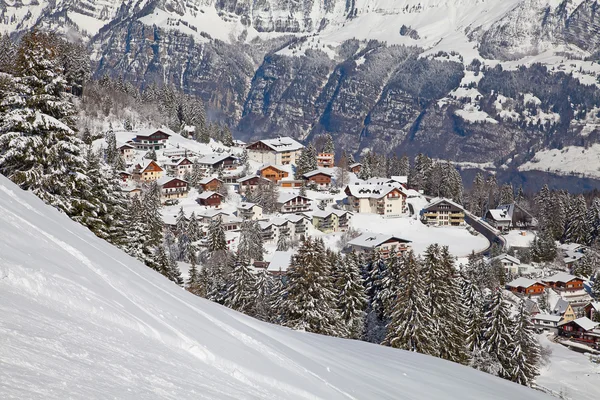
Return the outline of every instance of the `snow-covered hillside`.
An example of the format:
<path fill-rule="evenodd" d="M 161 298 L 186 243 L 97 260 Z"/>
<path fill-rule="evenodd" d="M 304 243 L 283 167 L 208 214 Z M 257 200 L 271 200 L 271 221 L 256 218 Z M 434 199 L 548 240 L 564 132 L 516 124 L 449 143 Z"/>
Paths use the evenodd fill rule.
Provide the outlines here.
<path fill-rule="evenodd" d="M 297 332 L 260 322 L 190 294 L 110 245 L 94 237 L 91 233 L 0 176 L 0 375 L 0 399 L 102 399 L 106 398 L 215 399 L 449 399 L 527 399 L 546 398 L 543 394 L 492 376 L 438 359 L 369 344 Z"/>

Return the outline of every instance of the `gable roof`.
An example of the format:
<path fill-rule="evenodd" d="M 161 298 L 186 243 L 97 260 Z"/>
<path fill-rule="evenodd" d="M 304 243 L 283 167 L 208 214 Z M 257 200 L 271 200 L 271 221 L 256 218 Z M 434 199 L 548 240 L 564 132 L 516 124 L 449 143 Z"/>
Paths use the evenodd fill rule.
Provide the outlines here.
<path fill-rule="evenodd" d="M 513 263 L 516 264 L 520 265 L 520 260 L 515 257 L 505 253 L 504 253 L 490 259 L 489 261 L 491 262 L 496 260 L 500 260 L 500 261 L 504 259 L 508 260 Z"/>
<path fill-rule="evenodd" d="M 333 175 L 329 173 L 322 170 L 317 169 L 303 174 L 303 177 L 309 178 L 320 174 L 325 175 L 331 178 Z"/>
<path fill-rule="evenodd" d="M 450 199 L 437 197 L 438 198 L 433 198 L 424 208 L 423 206 L 423 210 L 426 210 L 436 205 L 443 203 L 447 203 L 458 208 L 464 211 L 464 207 L 455 202 L 451 200 Z"/>
<path fill-rule="evenodd" d="M 300 214 L 285 214 L 284 217 L 285 218 L 294 223 L 296 223 L 302 220 L 309 220 L 309 219 L 306 215 Z"/>
<path fill-rule="evenodd" d="M 589 331 L 594 329 L 600 324 L 597 322 L 595 322 L 586 317 L 581 317 L 572 321 L 568 321 L 563 324 L 560 325 L 564 325 L 570 322 L 577 324 L 580 327 L 586 331 Z"/>
<path fill-rule="evenodd" d="M 579 278 L 573 275 L 563 272 L 559 272 L 549 277 L 543 278 L 542 279 L 543 282 L 555 282 L 566 283 L 571 281 L 575 279 L 581 280 L 581 278 Z"/>
<path fill-rule="evenodd" d="M 541 313 L 531 317 L 531 318 L 537 320 L 553 322 L 558 322 L 561 320 L 562 316 L 549 314 L 543 314 Z"/>
<path fill-rule="evenodd" d="M 188 182 L 182 179 L 174 177 L 166 176 L 164 176 L 157 180 L 157 184 L 160 186 L 165 185 L 165 184 L 175 180 L 183 182 L 187 184 L 188 184 Z"/>
<path fill-rule="evenodd" d="M 361 235 L 348 242 L 349 245 L 367 248 L 374 248 L 386 242 L 391 239 L 406 243 L 411 243 L 410 240 L 400 238 L 396 236 L 384 234 L 370 233 L 365 233 Z"/>
<path fill-rule="evenodd" d="M 360 198 L 375 198 L 379 199 L 382 198 L 392 191 L 394 190 L 398 190 L 405 195 L 406 195 L 402 188 L 391 184 L 382 185 L 362 184 L 356 184 L 352 185 L 348 185 L 346 188 L 350 193 L 353 197 Z"/>
<path fill-rule="evenodd" d="M 310 201 L 310 199 L 304 196 L 301 196 L 298 194 L 283 193 L 279 193 L 277 203 L 283 204 L 295 198 L 300 197 L 309 201 Z"/>
<path fill-rule="evenodd" d="M 408 176 L 391 176 L 391 179 L 401 184 L 406 185 L 408 182 Z"/>
<path fill-rule="evenodd" d="M 265 164 L 258 169 L 258 171 L 262 171 L 268 168 L 272 168 L 278 171 L 283 172 L 289 173 L 289 172 L 282 168 L 272 164 Z"/>
<path fill-rule="evenodd" d="M 137 132 L 133 132 L 136 134 L 136 137 L 148 137 L 158 132 L 165 134 L 167 136 L 171 136 L 171 134 L 167 132 L 167 130 L 163 128 L 159 128 L 161 129 L 144 129 Z"/>
<path fill-rule="evenodd" d="M 216 180 L 222 183 L 223 183 L 223 181 L 216 177 L 206 177 L 202 179 L 197 183 L 202 184 L 207 184 L 214 180 Z"/>
<path fill-rule="evenodd" d="M 228 158 L 238 159 L 236 157 L 230 154 L 224 154 L 226 153 L 222 154 L 216 154 L 206 155 L 202 157 L 197 160 L 198 163 L 204 165 L 213 165 L 223 161 Z"/>
<path fill-rule="evenodd" d="M 266 139 L 260 140 L 249 145 L 261 142 L 272 150 L 278 152 L 293 151 L 303 149 L 304 147 L 302 144 L 293 139 L 289 137 L 281 137 L 277 138 L 271 139 Z"/>
<path fill-rule="evenodd" d="M 510 222 L 513 220 L 512 219 L 506 210 L 500 209 L 489 209 L 486 215 L 486 217 L 488 213 L 494 221 L 501 222 Z"/>
<path fill-rule="evenodd" d="M 139 165 L 140 165 L 140 170 L 142 173 L 153 163 L 162 171 L 163 169 L 156 161 L 149 159 L 144 159 L 141 163 L 136 164 Z"/>
<path fill-rule="evenodd" d="M 521 277 L 518 278 L 508 283 L 507 286 L 516 288 L 520 287 L 527 288 L 534 285 L 534 284 L 538 284 L 543 285 L 543 283 L 537 280 Z"/>
<path fill-rule="evenodd" d="M 127 148 L 134 149 L 135 151 L 135 147 L 127 143 L 123 143 L 117 142 L 117 149 Z"/>
<path fill-rule="evenodd" d="M 361 163 L 354 163 L 350 165 L 349 164 L 349 168 L 354 168 L 359 166 L 363 166 L 362 165 Z"/>
<path fill-rule="evenodd" d="M 254 203 L 250 202 L 245 202 L 247 203 L 241 203 L 238 207 L 238 209 L 247 210 L 251 210 L 254 206 L 260 207 L 260 206 Z"/>
<path fill-rule="evenodd" d="M 559 298 L 551 311 L 555 314 L 560 314 L 560 315 L 564 314 L 569 306 L 569 302 L 563 299 L 564 298 Z"/>
<path fill-rule="evenodd" d="M 216 195 L 215 194 L 222 198 L 223 197 L 221 194 L 211 191 L 207 191 L 203 192 L 198 195 L 198 199 L 202 199 L 205 200 L 212 196 L 212 195 Z"/>

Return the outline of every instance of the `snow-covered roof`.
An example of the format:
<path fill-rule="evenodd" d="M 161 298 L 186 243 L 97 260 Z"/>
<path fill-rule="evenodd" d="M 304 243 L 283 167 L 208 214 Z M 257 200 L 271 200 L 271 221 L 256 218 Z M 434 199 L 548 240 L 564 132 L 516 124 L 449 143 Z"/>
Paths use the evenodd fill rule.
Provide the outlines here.
<path fill-rule="evenodd" d="M 576 324 L 586 331 L 589 331 L 594 329 L 600 324 L 597 322 L 595 322 L 586 317 L 581 317 L 571 321 Z"/>
<path fill-rule="evenodd" d="M 174 180 L 178 180 L 186 183 L 187 184 L 188 182 L 182 179 L 174 177 L 167 176 L 163 176 L 156 181 L 158 186 L 161 186 L 165 184 Z"/>
<path fill-rule="evenodd" d="M 265 164 L 258 168 L 258 171 L 263 171 L 263 170 L 268 168 L 272 168 L 278 171 L 285 172 L 289 172 L 283 168 L 285 167 L 275 165 L 273 164 Z"/>
<path fill-rule="evenodd" d="M 343 210 L 317 210 L 312 213 L 313 217 L 322 218 L 326 218 L 333 214 L 339 217 L 347 214 L 351 214 L 350 212 Z"/>
<path fill-rule="evenodd" d="M 362 165 L 361 163 L 354 163 L 350 165 L 349 164 L 349 168 L 354 168 L 359 166 L 363 166 Z"/>
<path fill-rule="evenodd" d="M 399 190 L 404 193 L 401 187 L 396 186 L 392 184 L 381 185 L 365 184 L 354 184 L 346 186 L 352 196 L 358 198 L 382 198 L 395 189 Z"/>
<path fill-rule="evenodd" d="M 563 261 L 566 263 L 570 263 L 575 262 L 579 260 L 584 257 L 584 253 L 578 251 L 566 250 L 564 256 Z"/>
<path fill-rule="evenodd" d="M 408 176 L 391 176 L 391 179 L 395 181 L 404 185 L 406 185 L 408 182 Z"/>
<path fill-rule="evenodd" d="M 255 207 L 260 207 L 260 206 L 254 203 L 248 202 L 244 203 L 241 203 L 238 207 L 238 209 L 246 210 L 250 210 Z"/>
<path fill-rule="evenodd" d="M 155 129 L 151 129 L 147 128 L 149 129 L 142 129 L 135 132 L 131 132 L 133 133 L 138 137 L 148 137 L 157 132 L 161 132 L 167 135 L 167 136 L 171 136 L 174 134 L 173 133 L 170 129 L 164 128 Z"/>
<path fill-rule="evenodd" d="M 145 159 L 141 162 L 137 164 L 140 166 L 140 171 L 143 172 L 153 163 L 157 166 L 162 170 L 161 166 L 155 161 L 150 159 Z"/>
<path fill-rule="evenodd" d="M 535 315 L 536 316 L 532 316 L 532 319 L 536 320 L 552 322 L 558 322 L 561 320 L 562 316 L 557 315 L 545 314 L 540 313 Z"/>
<path fill-rule="evenodd" d="M 564 272 L 560 272 L 556 274 L 542 279 L 543 282 L 555 282 L 566 283 L 571 281 L 575 279 L 581 279 L 573 275 Z"/>
<path fill-rule="evenodd" d="M 237 179 L 236 182 L 241 183 L 249 180 L 255 178 L 262 178 L 256 175 L 247 175 L 247 176 L 240 178 Z"/>
<path fill-rule="evenodd" d="M 306 199 L 310 201 L 310 199 L 306 197 L 298 195 L 299 194 L 283 193 L 279 193 L 277 204 L 278 203 L 284 204 L 291 200 L 297 197 L 300 197 Z"/>
<path fill-rule="evenodd" d="M 230 157 L 236 159 L 236 157 L 230 154 L 229 154 L 223 153 L 225 154 L 218 154 L 206 155 L 202 157 L 197 160 L 198 163 L 204 165 L 213 165 L 222 161 Z"/>
<path fill-rule="evenodd" d="M 553 314 L 561 315 L 565 313 L 569 305 L 569 302 L 560 297 L 559 297 L 556 303 L 552 309 Z"/>
<path fill-rule="evenodd" d="M 272 226 L 273 225 L 272 220 L 260 220 L 262 221 L 258 221 L 258 224 L 261 229 L 264 230 Z"/>
<path fill-rule="evenodd" d="M 506 210 L 498 209 L 489 209 L 488 212 L 493 220 L 499 222 L 503 221 L 505 222 L 509 222 L 512 220 L 507 211 Z"/>
<path fill-rule="evenodd" d="M 507 260 L 515 264 L 519 264 L 518 265 L 521 263 L 520 260 L 515 257 L 505 253 L 503 254 L 501 254 L 490 259 L 490 262 L 497 260 L 501 261 L 502 260 Z"/>
<path fill-rule="evenodd" d="M 348 242 L 349 245 L 354 246 L 372 249 L 386 242 L 391 239 L 406 243 L 410 243 L 410 240 L 400 238 L 396 236 L 392 235 L 373 233 L 365 233 L 361 235 Z"/>
<path fill-rule="evenodd" d="M 577 243 L 563 243 L 558 245 L 558 247 L 566 253 L 569 252 L 577 252 L 577 251 L 582 249 L 586 247 Z"/>
<path fill-rule="evenodd" d="M 305 148 L 302 144 L 293 139 L 289 137 L 281 137 L 273 139 L 264 139 L 259 141 L 270 148 L 274 151 L 279 152 L 283 152 L 299 150 Z"/>
<path fill-rule="evenodd" d="M 462 206 L 455 202 L 450 199 L 437 197 L 431 200 L 423 209 L 427 209 L 443 202 L 450 204 L 460 209 L 465 210 Z"/>
<path fill-rule="evenodd" d="M 239 146 L 244 145 L 247 143 L 243 141 L 238 139 L 234 139 L 233 142 L 234 145 L 238 145 Z"/>
<path fill-rule="evenodd" d="M 522 287 L 526 288 L 531 286 L 535 284 L 543 284 L 537 280 L 527 278 L 523 277 L 520 277 L 512 281 L 507 284 L 508 287 Z"/>
<path fill-rule="evenodd" d="M 135 149 L 135 147 L 127 143 L 125 143 L 117 142 L 117 149 L 126 148 Z"/>
<path fill-rule="evenodd" d="M 366 184 L 379 185 L 387 185 L 389 184 L 398 187 L 401 183 L 393 179 L 384 177 L 372 177 L 363 182 Z"/>
<path fill-rule="evenodd" d="M 272 225 L 279 226 L 286 225 L 290 223 L 290 221 L 284 218 L 278 217 L 274 218 L 272 218 L 271 217 L 270 222 Z"/>
<path fill-rule="evenodd" d="M 321 174 L 331 177 L 332 177 L 332 174 L 323 170 L 319 169 L 304 173 L 303 176 L 304 177 L 309 178 L 316 175 Z"/>
<path fill-rule="evenodd" d="M 216 177 L 206 177 L 202 179 L 197 183 L 202 184 L 207 184 L 214 180 L 216 180 L 222 183 L 223 181 Z"/>
<path fill-rule="evenodd" d="M 285 218 L 294 223 L 296 223 L 304 219 L 304 220 L 308 220 L 309 219 L 306 215 L 298 214 L 285 214 L 284 217 Z"/>
<path fill-rule="evenodd" d="M 595 311 L 600 311 L 600 302 L 590 302 L 589 305 L 591 305 L 593 309 L 597 310 Z"/>
<path fill-rule="evenodd" d="M 268 271 L 277 272 L 279 271 L 286 272 L 288 268 L 291 264 L 291 260 L 294 254 L 294 251 L 275 251 L 271 260 L 267 268 Z"/>
<path fill-rule="evenodd" d="M 200 218 L 212 218 L 218 215 L 224 216 L 228 216 L 229 214 L 221 210 L 211 209 L 207 210 L 202 210 L 196 213 L 197 217 Z"/>
<path fill-rule="evenodd" d="M 211 191 L 204 191 L 198 195 L 198 199 L 203 199 L 203 200 L 207 199 L 213 195 L 217 194 L 218 196 L 223 197 L 221 194 Z"/>

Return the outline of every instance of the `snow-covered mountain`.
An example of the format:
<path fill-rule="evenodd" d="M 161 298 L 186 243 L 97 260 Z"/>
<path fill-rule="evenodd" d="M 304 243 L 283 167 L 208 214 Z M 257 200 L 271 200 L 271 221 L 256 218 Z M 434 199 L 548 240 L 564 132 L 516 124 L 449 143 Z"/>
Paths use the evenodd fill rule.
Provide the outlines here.
<path fill-rule="evenodd" d="M 96 237 L 87 230 L 0 176 L 0 376 L 0 399 L 13 399 L 215 399 L 528 399 L 547 398 L 541 393 L 475 370 L 435 358 L 356 341 L 338 339 L 299 332 L 261 322 L 192 295 L 114 247 Z"/>
<path fill-rule="evenodd" d="M 94 63 L 95 76 L 122 76 L 140 86 L 170 83 L 203 98 L 212 114 L 229 122 L 244 139 L 285 134 L 306 140 L 324 132 L 332 133 L 338 145 L 355 154 L 367 148 L 411 154 L 425 152 L 434 157 L 462 162 L 489 163 L 514 172 L 538 152 L 567 146 L 588 147 L 599 142 L 600 78 L 600 17 L 597 0 L 153 0 L 0 0 L 0 31 L 18 33 L 37 25 L 87 39 Z"/>

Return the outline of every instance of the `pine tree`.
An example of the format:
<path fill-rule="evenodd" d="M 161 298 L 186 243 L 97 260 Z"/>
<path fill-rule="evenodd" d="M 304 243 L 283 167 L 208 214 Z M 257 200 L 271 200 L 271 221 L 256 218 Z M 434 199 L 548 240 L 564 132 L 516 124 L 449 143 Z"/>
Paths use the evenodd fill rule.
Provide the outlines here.
<path fill-rule="evenodd" d="M 297 253 L 293 258 L 291 267 L 287 271 L 288 282 L 284 292 L 283 300 L 281 305 L 284 324 L 294 329 L 334 336 L 347 336 L 346 330 L 341 321 L 336 305 L 335 293 L 327 265 L 324 261 L 322 255 L 325 251 L 324 245 L 318 239 L 314 241 L 308 237 L 302 244 Z"/>
<path fill-rule="evenodd" d="M 176 234 L 178 237 L 182 235 L 186 232 L 188 224 L 187 218 L 184 211 L 183 207 L 180 207 L 180 209 L 178 212 L 176 219 Z"/>
<path fill-rule="evenodd" d="M 340 315 L 341 319 L 345 325 L 348 333 L 348 338 L 355 339 L 360 339 L 363 332 L 367 300 L 364 291 L 364 282 L 361 275 L 358 258 L 354 252 L 348 254 L 339 264 L 339 275 L 336 279 L 337 297 L 337 306 L 340 311 Z"/>
<path fill-rule="evenodd" d="M 190 242 L 195 242 L 199 240 L 202 236 L 202 231 L 195 214 L 195 212 L 191 213 L 190 218 L 186 228 L 187 235 L 189 238 Z"/>
<path fill-rule="evenodd" d="M 510 379 L 514 382 L 528 386 L 533 382 L 535 378 L 539 373 L 537 366 L 540 359 L 540 349 L 539 344 L 535 336 L 534 327 L 531 321 L 525 305 L 525 299 L 521 299 L 512 334 L 513 341 L 512 344 L 512 355 L 511 360 L 512 368 L 510 371 Z"/>
<path fill-rule="evenodd" d="M 127 208 L 126 219 L 126 224 L 128 227 L 128 234 L 125 242 L 123 248 L 128 254 L 138 259 L 148 266 L 152 267 L 154 263 L 153 250 L 150 244 L 150 229 L 144 216 L 145 211 L 140 198 L 136 194 L 130 201 Z"/>
<path fill-rule="evenodd" d="M 483 296 L 478 286 L 464 273 L 461 280 L 461 288 L 463 312 L 465 316 L 465 343 L 468 350 L 472 353 L 483 347 L 482 337 L 483 329 Z"/>
<path fill-rule="evenodd" d="M 0 71 L 11 75 L 14 71 L 14 61 L 16 57 L 17 53 L 17 48 L 13 42 L 8 35 L 0 35 Z"/>
<path fill-rule="evenodd" d="M 247 262 L 254 261 L 262 261 L 264 253 L 263 240 L 260 227 L 257 221 L 247 220 L 242 222 L 241 226 L 239 243 L 238 246 L 238 254 L 241 259 Z"/>
<path fill-rule="evenodd" d="M 421 271 L 420 264 L 411 250 L 404 261 L 400 276 L 401 285 L 398 292 L 393 309 L 390 323 L 387 330 L 387 336 L 382 344 L 397 348 L 432 355 L 437 353 L 437 347 L 431 333 L 432 322 L 427 312 L 425 303 L 426 291 L 420 275 Z"/>
<path fill-rule="evenodd" d="M 567 242 L 583 244 L 587 243 L 589 228 L 587 222 L 587 207 L 585 199 L 582 195 L 580 195 L 569 202 L 569 207 L 567 208 L 566 225 L 564 238 Z"/>
<path fill-rule="evenodd" d="M 600 271 L 599 271 L 595 273 L 595 278 L 591 287 L 591 295 L 598 301 L 600 301 Z"/>
<path fill-rule="evenodd" d="M 549 262 L 555 260 L 557 248 L 554 239 L 551 234 L 548 230 L 541 230 L 538 234 L 534 239 L 532 245 L 532 258 L 534 262 Z"/>
<path fill-rule="evenodd" d="M 289 250 L 290 246 L 290 239 L 289 234 L 285 233 L 279 233 L 276 250 L 279 251 L 285 251 Z"/>
<path fill-rule="evenodd" d="M 224 230 L 223 229 L 221 218 L 217 216 L 217 218 L 212 219 L 208 227 L 207 237 L 208 245 L 207 250 L 208 248 L 209 253 L 214 253 L 220 251 L 227 251 L 227 244 Z"/>
<path fill-rule="evenodd" d="M 104 151 L 104 155 L 106 162 L 110 165 L 114 165 L 119 155 L 117 148 L 117 144 L 116 137 L 113 131 L 109 129 L 109 131 L 105 133 L 105 137 L 106 147 Z"/>
<path fill-rule="evenodd" d="M 142 203 L 147 226 L 150 231 L 150 245 L 155 246 L 162 242 L 163 238 L 164 223 L 160 212 L 161 206 L 161 191 L 156 181 L 153 181 L 142 189 Z"/>
<path fill-rule="evenodd" d="M 587 243 L 590 247 L 596 244 L 600 241 L 600 198 L 594 198 L 588 210 L 586 218 L 587 226 L 588 228 Z"/>
<path fill-rule="evenodd" d="M 228 280 L 229 284 L 226 291 L 224 303 L 227 307 L 231 308 L 249 315 L 253 314 L 255 300 L 254 299 L 255 278 L 247 264 L 247 261 L 240 257 L 236 257 L 234 263 L 234 267 Z"/>
<path fill-rule="evenodd" d="M 484 319 L 485 322 L 483 335 L 484 341 L 484 349 L 493 359 L 500 377 L 510 379 L 511 373 L 513 366 L 511 362 L 512 352 L 512 344 L 514 340 L 512 336 L 513 328 L 509 315 L 509 310 L 503 295 L 502 290 L 497 290 L 489 304 Z"/>
<path fill-rule="evenodd" d="M 34 31 L 24 35 L 18 53 L 14 70 L 19 79 L 9 79 L 8 90 L 4 93 L 0 110 L 0 172 L 26 190 L 30 190 L 47 203 L 65 211 L 71 218 L 77 214 L 76 206 L 87 190 L 87 177 L 84 172 L 85 161 L 81 154 L 83 143 L 77 136 L 74 121 L 74 107 L 64 90 L 66 83 L 59 60 L 54 37 Z"/>
<path fill-rule="evenodd" d="M 255 299 L 253 311 L 252 313 L 254 317 L 263 321 L 270 321 L 272 317 L 272 303 L 275 287 L 273 279 L 266 269 L 260 269 L 257 273 L 254 282 L 253 294 Z"/>
<path fill-rule="evenodd" d="M 309 146 L 305 147 L 302 151 L 297 163 L 295 173 L 295 179 L 302 179 L 302 175 L 308 172 L 316 170 L 318 168 L 317 161 L 317 153 L 315 148 L 311 143 Z"/>

